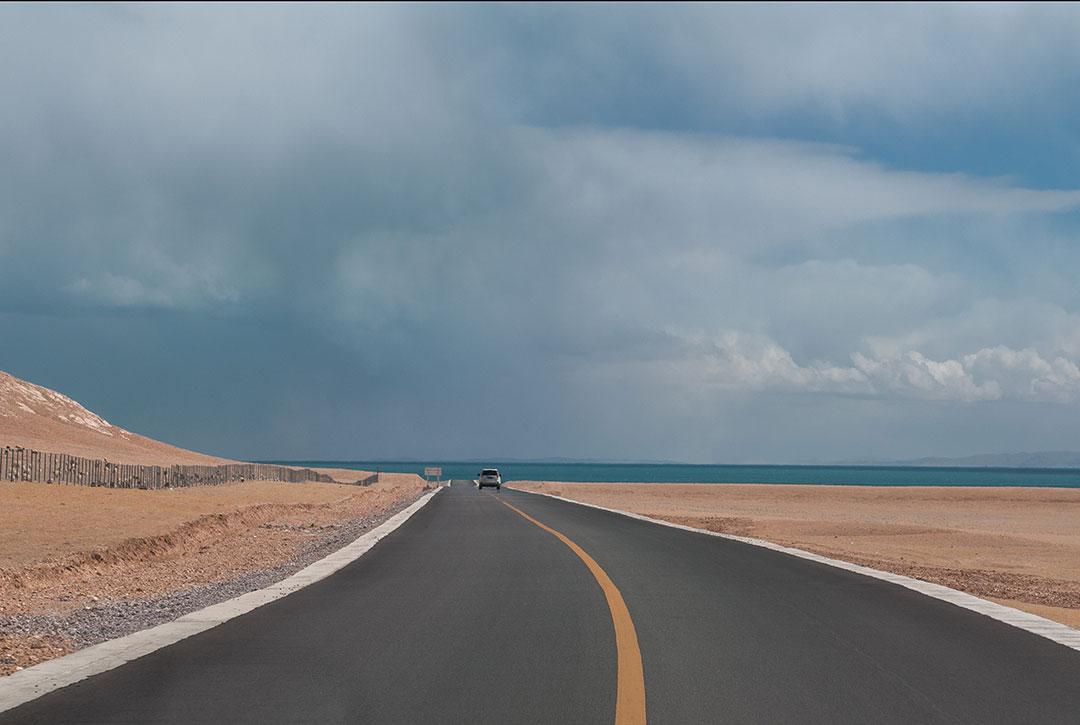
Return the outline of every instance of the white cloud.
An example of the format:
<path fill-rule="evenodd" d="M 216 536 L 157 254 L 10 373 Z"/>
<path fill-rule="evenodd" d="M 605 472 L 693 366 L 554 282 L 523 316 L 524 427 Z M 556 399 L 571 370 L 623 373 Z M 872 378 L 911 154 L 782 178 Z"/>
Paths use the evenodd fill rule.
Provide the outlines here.
<path fill-rule="evenodd" d="M 902 325 L 894 326 L 894 333 L 887 333 L 884 326 L 869 325 L 866 329 L 875 331 L 861 340 L 874 356 L 889 358 L 910 350 L 919 350 L 934 358 L 957 357 L 968 351 L 996 347 L 1003 344 L 1014 349 L 1030 348 L 1042 351 L 1044 355 L 1080 360 L 1080 313 L 1072 312 L 1064 306 L 1034 297 L 1034 288 L 1024 295 L 1007 298 L 979 295 L 987 291 L 976 284 L 968 284 L 960 288 L 951 314 L 929 314 L 921 310 Z M 899 306 L 903 299 L 890 296 Z M 1051 272 L 1047 269 L 1046 278 L 1053 279 Z"/>
<path fill-rule="evenodd" d="M 962 364 L 972 375 L 993 380 L 1002 388 L 1003 396 L 1023 400 L 1059 402 L 1070 402 L 1080 397 L 1080 368 L 1076 363 L 1061 356 L 1045 357 L 1032 348 L 1017 350 L 1002 346 L 980 350 L 962 358 Z"/>
<path fill-rule="evenodd" d="M 1061 356 L 1045 356 L 1033 348 L 1013 349 L 1002 345 L 953 358 L 934 360 L 913 349 L 896 355 L 851 354 L 851 365 L 840 365 L 819 361 L 798 363 L 787 349 L 767 337 L 728 331 L 714 337 L 685 337 L 680 357 L 660 365 L 648 364 L 650 370 L 686 386 L 713 386 L 732 391 L 775 391 L 870 396 L 874 397 L 967 402 L 1008 400 L 1035 402 L 1070 403 L 1080 399 L 1080 366 Z"/>
<path fill-rule="evenodd" d="M 852 354 L 853 369 L 862 375 L 874 394 L 934 400 L 953 400 L 967 402 L 1002 399 L 1002 390 L 998 381 L 989 375 L 982 376 L 977 380 L 964 359 L 931 360 L 917 351 L 909 351 L 901 355 L 888 358 L 871 358 L 859 353 Z M 993 374 L 992 369 L 985 372 Z"/>
<path fill-rule="evenodd" d="M 768 338 L 732 332 L 721 335 L 711 342 L 696 341 L 695 347 L 704 347 L 707 351 L 705 377 L 726 387 L 760 390 L 774 388 L 814 392 L 868 392 L 867 380 L 859 370 L 822 363 L 799 365 L 787 350 Z"/>
<path fill-rule="evenodd" d="M 856 150 L 823 144 L 726 136 L 698 136 L 661 132 L 602 129 L 521 130 L 510 150 L 536 168 L 538 199 L 558 218 L 580 229 L 610 235 L 613 230 L 620 232 L 622 247 L 661 242 L 668 248 L 692 242 L 717 247 L 759 251 L 769 245 L 820 242 L 821 236 L 858 225 L 927 217 L 988 216 L 1000 218 L 1018 214 L 1059 212 L 1080 206 L 1080 190 L 1030 190 L 1004 179 L 982 178 L 963 174 L 918 172 L 891 169 L 861 158 Z"/>

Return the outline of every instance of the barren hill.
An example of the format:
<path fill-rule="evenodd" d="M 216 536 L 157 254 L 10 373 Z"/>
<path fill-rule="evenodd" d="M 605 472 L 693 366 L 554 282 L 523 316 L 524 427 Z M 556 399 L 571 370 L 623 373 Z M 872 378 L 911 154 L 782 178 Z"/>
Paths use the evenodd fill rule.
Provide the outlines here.
<path fill-rule="evenodd" d="M 141 436 L 114 425 L 63 394 L 20 379 L 0 370 L 0 446 L 20 446 L 41 451 L 65 453 L 90 458 L 102 458 L 116 462 L 152 465 L 188 464 L 217 464 L 229 461 L 187 450 Z"/>

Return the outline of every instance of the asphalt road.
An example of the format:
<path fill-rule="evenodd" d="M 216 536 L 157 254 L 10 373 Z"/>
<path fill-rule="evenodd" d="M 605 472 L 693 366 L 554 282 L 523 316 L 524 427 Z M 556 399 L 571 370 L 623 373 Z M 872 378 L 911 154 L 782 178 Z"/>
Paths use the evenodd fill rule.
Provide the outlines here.
<path fill-rule="evenodd" d="M 501 502 L 563 534 L 596 561 L 620 592 L 634 623 L 643 671 L 648 720 L 654 723 L 873 722 L 1080 723 L 1080 652 L 895 585 L 737 542 L 700 535 L 507 489 L 496 493 L 459 482 L 439 495 L 365 556 L 323 581 L 194 637 L 1 714 L 0 723 L 131 722 L 611 723 L 615 716 L 618 654 L 611 610 L 595 575 L 569 545 Z"/>

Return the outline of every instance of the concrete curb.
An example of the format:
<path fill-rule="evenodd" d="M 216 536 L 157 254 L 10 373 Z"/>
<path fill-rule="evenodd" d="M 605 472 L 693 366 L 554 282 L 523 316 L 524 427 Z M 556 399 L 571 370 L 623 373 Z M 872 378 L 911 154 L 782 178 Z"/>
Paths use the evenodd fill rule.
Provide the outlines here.
<path fill-rule="evenodd" d="M 0 679 L 0 713 L 58 689 L 113 668 L 216 626 L 294 592 L 334 573 L 362 556 L 377 543 L 399 527 L 441 491 L 440 487 L 422 497 L 377 527 L 336 551 L 287 578 L 269 586 L 182 616 L 173 621 L 86 648 L 56 659 L 47 661 Z"/>
<path fill-rule="evenodd" d="M 731 540 L 772 550 L 892 583 L 975 612 L 1050 640 L 1080 652 L 1080 631 L 1063 624 L 1026 612 L 982 599 L 970 594 L 948 587 L 827 557 L 803 550 L 753 538 L 715 532 L 674 523 L 630 512 L 578 501 L 552 494 L 514 489 L 523 493 L 548 497 L 575 504 L 613 513 L 659 525 Z"/>

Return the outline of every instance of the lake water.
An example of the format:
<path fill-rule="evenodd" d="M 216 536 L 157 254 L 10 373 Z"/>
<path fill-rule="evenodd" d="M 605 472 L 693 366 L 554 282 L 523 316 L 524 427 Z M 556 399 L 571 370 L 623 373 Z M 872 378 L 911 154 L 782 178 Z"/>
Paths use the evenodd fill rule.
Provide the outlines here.
<path fill-rule="evenodd" d="M 425 466 L 442 466 L 444 479 L 474 479 L 482 467 L 497 467 L 505 481 L 528 480 L 614 482 L 829 484 L 848 485 L 936 486 L 997 486 L 1080 487 L 1080 469 L 1039 469 L 875 466 L 735 465 L 558 463 L 472 462 L 431 462 L 372 461 L 352 462 L 330 461 L 272 461 L 279 464 L 403 472 L 422 474 Z"/>

